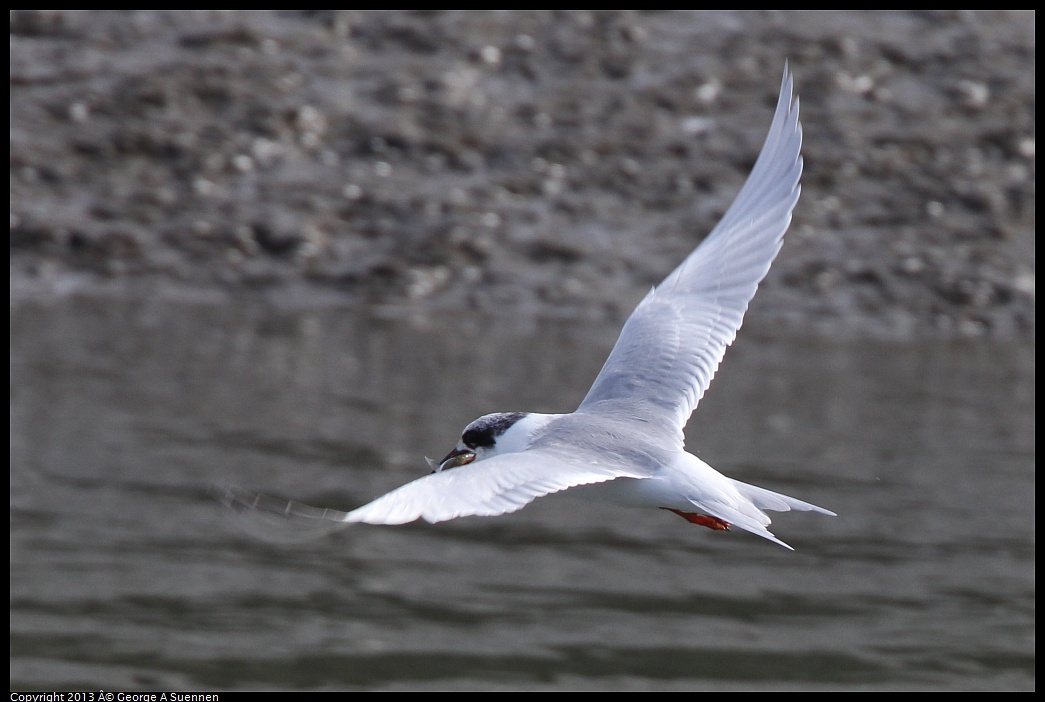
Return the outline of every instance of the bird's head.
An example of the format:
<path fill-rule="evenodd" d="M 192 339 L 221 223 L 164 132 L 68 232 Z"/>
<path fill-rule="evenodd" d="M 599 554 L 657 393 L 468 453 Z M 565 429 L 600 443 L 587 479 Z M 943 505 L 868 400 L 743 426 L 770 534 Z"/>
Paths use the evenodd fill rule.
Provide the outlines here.
<path fill-rule="evenodd" d="M 460 439 L 455 446 L 441 461 L 437 462 L 427 459 L 434 473 L 483 460 L 499 454 L 516 452 L 526 450 L 530 445 L 537 431 L 558 415 L 517 412 L 504 412 L 484 415 L 468 424 L 463 431 Z"/>

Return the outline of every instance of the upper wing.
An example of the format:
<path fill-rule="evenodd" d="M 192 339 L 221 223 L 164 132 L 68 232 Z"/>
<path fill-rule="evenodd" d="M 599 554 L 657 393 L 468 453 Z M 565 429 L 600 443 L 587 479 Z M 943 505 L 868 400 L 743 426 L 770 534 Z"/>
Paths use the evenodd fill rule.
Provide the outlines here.
<path fill-rule="evenodd" d="M 599 407 L 643 404 L 664 412 L 681 431 L 714 376 L 728 345 L 733 342 L 749 303 L 778 252 L 800 192 L 802 130 L 799 121 L 799 100 L 792 100 L 793 77 L 785 65 L 778 103 L 768 136 L 749 177 L 728 211 L 710 234 L 666 279 L 646 296 L 627 321 L 611 354 L 577 411 L 597 411 Z"/>
<path fill-rule="evenodd" d="M 518 453 L 503 454 L 452 469 L 430 474 L 408 483 L 357 509 L 348 512 L 311 506 L 231 489 L 221 499 L 230 506 L 286 515 L 346 523 L 401 524 L 421 519 L 434 523 L 465 516 L 493 516 L 517 511 L 538 497 L 581 485 L 603 482 L 620 477 L 645 477 L 646 473 L 623 466 L 601 465 L 567 458 L 554 451 L 537 449 Z"/>

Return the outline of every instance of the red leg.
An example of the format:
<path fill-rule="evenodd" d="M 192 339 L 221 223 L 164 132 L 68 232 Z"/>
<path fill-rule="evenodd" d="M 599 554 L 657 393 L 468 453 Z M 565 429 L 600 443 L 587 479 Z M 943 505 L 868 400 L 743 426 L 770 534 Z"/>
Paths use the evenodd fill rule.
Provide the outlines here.
<path fill-rule="evenodd" d="M 681 511 L 676 509 L 668 508 L 662 508 L 674 513 L 691 523 L 703 526 L 715 530 L 729 530 L 729 523 L 719 518 L 713 516 Z"/>

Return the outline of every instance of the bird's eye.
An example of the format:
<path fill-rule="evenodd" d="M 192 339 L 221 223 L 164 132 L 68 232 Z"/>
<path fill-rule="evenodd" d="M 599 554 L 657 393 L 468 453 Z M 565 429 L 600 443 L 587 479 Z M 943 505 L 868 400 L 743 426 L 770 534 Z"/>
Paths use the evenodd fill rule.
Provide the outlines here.
<path fill-rule="evenodd" d="M 469 449 L 475 449 L 481 446 L 486 447 L 490 447 L 494 444 L 491 432 L 472 429 L 464 432 L 462 436 L 462 441 Z"/>

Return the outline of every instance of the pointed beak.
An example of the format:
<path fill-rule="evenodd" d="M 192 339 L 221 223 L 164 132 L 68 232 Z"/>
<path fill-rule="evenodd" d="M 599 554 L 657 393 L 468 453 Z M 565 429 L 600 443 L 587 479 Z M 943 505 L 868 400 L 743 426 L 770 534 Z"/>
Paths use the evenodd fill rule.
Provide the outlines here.
<path fill-rule="evenodd" d="M 465 465 L 471 462 L 475 459 L 476 455 L 472 450 L 462 447 L 460 444 L 452 450 L 437 465 L 434 461 L 429 460 L 429 465 L 433 468 L 433 472 L 440 472 L 440 471 Z"/>

